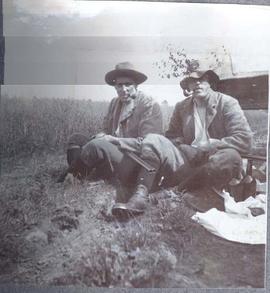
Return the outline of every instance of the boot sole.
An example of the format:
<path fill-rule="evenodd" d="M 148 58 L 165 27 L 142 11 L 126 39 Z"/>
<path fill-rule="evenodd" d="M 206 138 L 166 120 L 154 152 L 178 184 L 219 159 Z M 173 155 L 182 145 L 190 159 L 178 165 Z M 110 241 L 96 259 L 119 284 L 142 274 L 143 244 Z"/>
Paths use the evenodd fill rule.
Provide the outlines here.
<path fill-rule="evenodd" d="M 132 209 L 128 208 L 125 203 L 117 203 L 112 209 L 112 215 L 118 218 L 131 218 L 129 217 L 140 215 L 144 213 L 144 210 Z"/>

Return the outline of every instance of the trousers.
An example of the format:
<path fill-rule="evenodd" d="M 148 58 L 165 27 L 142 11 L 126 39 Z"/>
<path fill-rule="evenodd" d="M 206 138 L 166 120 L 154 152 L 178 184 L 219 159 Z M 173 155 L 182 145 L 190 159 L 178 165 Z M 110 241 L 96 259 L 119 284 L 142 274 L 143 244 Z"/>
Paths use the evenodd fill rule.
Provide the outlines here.
<path fill-rule="evenodd" d="M 239 178 L 242 168 L 242 160 L 240 155 L 236 150 L 229 148 L 218 150 L 212 154 L 205 160 L 197 162 L 196 166 L 191 164 L 190 160 L 165 137 L 157 134 L 150 134 L 145 137 L 140 146 L 138 152 L 143 160 L 151 165 L 155 168 L 156 172 L 150 173 L 127 156 L 126 152 L 115 145 L 102 138 L 90 139 L 81 134 L 73 134 L 68 141 L 68 150 L 77 146 L 80 147 L 80 154 L 79 158 L 89 172 L 96 168 L 97 176 L 104 179 L 115 177 L 120 181 L 123 186 L 132 187 L 140 183 L 146 185 L 149 191 L 155 191 L 159 189 L 179 185 L 184 188 L 196 189 L 206 185 L 225 186 L 233 178 Z"/>
<path fill-rule="evenodd" d="M 242 159 L 238 151 L 232 148 L 218 149 L 211 153 L 204 153 L 198 148 L 187 145 L 182 145 L 179 149 L 169 140 L 165 136 L 154 134 L 148 134 L 142 142 L 141 150 L 143 154 L 145 150 L 156 154 L 159 160 L 159 175 L 164 178 L 163 183 L 163 187 L 169 187 L 179 185 L 180 188 L 195 189 L 206 186 L 214 186 L 218 188 L 223 188 L 234 178 L 241 179 L 242 167 Z"/>
<path fill-rule="evenodd" d="M 86 169 L 88 174 L 95 168 L 95 177 L 105 179 L 110 179 L 115 178 L 119 180 L 123 185 L 128 186 L 135 186 L 137 183 L 137 178 L 140 171 L 140 167 L 138 164 L 128 157 L 126 153 L 118 148 L 117 146 L 109 142 L 102 138 L 97 138 L 89 140 L 87 136 L 79 133 L 75 133 L 69 138 L 67 148 L 67 159 L 69 166 L 73 159 L 78 160 L 79 158 L 79 163 L 76 164 L 81 170 Z M 80 148 L 80 155 L 78 156 L 76 151 L 71 150 L 76 150 L 76 146 Z M 74 154 L 74 157 L 70 156 L 70 153 Z M 82 169 L 81 165 L 85 166 Z"/>

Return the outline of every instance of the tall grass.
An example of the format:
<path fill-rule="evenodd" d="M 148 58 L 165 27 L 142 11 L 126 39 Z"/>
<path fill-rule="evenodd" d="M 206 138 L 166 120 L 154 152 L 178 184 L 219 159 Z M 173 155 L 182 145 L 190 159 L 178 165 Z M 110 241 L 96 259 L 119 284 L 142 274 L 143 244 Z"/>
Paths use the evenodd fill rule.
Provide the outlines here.
<path fill-rule="evenodd" d="M 81 132 L 90 136 L 100 131 L 102 127 L 103 118 L 107 110 L 108 103 L 104 102 L 81 101 L 77 100 L 53 98 L 55 99 L 41 99 L 35 98 L 29 99 L 15 98 L 10 98 L 3 96 L 1 103 L 2 153 L 3 157 L 8 157 L 23 153 L 32 153 L 36 151 L 51 150 L 58 150 L 64 147 L 67 140 L 70 135 L 75 132 Z"/>
<path fill-rule="evenodd" d="M 80 132 L 90 136 L 102 130 L 102 123 L 108 107 L 108 102 L 91 101 L 55 98 L 51 99 L 42 98 L 22 98 L 3 96 L 1 102 L 1 133 L 2 157 L 10 157 L 20 154 L 30 154 L 38 151 L 63 150 L 69 136 L 75 132 Z M 252 111 L 246 111 L 246 115 L 251 127 L 254 132 L 255 144 L 265 148 L 267 140 L 267 111 L 254 110 Z M 162 109 L 164 122 L 164 130 L 167 129 L 173 108 L 167 105 L 162 105 Z"/>
<path fill-rule="evenodd" d="M 266 110 L 249 110 L 245 111 L 245 114 L 253 132 L 254 136 L 254 142 L 256 147 L 266 148 L 267 144 L 268 122 L 268 111 Z"/>

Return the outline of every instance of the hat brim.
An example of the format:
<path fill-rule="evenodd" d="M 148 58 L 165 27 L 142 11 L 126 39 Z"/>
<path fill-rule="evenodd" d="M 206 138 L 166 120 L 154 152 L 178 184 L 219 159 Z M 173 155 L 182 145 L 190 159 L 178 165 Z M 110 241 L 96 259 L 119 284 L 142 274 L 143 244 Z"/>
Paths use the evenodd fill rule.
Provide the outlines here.
<path fill-rule="evenodd" d="M 105 79 L 106 83 L 112 86 L 114 86 L 116 81 L 116 78 L 126 76 L 132 78 L 136 84 L 140 84 L 144 82 L 147 78 L 148 77 L 144 74 L 138 71 L 129 69 L 116 69 L 109 72 L 105 75 Z"/>
<path fill-rule="evenodd" d="M 211 86 L 212 87 L 216 85 L 220 80 L 218 75 L 213 71 L 212 70 L 208 70 L 206 71 L 199 71 L 195 73 L 197 74 L 191 74 L 190 76 L 186 77 L 182 80 L 180 81 L 180 85 L 182 88 L 183 89 L 188 89 L 188 86 L 191 80 L 198 79 L 199 79 L 206 75 L 209 77 L 209 82 Z"/>

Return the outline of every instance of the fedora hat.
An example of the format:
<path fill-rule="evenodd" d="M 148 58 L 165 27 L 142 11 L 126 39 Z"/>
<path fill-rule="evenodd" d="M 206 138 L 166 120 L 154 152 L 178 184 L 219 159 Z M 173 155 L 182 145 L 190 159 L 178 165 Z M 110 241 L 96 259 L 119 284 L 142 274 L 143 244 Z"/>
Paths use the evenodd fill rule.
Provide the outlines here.
<path fill-rule="evenodd" d="M 182 88 L 183 89 L 188 89 L 188 85 L 191 80 L 194 79 L 199 79 L 206 75 L 208 76 L 208 79 L 210 84 L 213 89 L 213 87 L 215 88 L 220 79 L 219 80 L 219 76 L 212 70 L 199 70 L 191 73 L 186 77 L 180 81 L 180 85 Z"/>
<path fill-rule="evenodd" d="M 105 79 L 106 83 L 112 86 L 116 85 L 115 84 L 116 78 L 119 77 L 127 76 L 133 79 L 136 84 L 140 84 L 144 82 L 147 78 L 148 77 L 144 74 L 138 71 L 134 68 L 134 65 L 129 62 L 121 62 L 123 63 L 119 63 L 116 65 L 114 70 L 110 71 L 105 75 Z"/>

